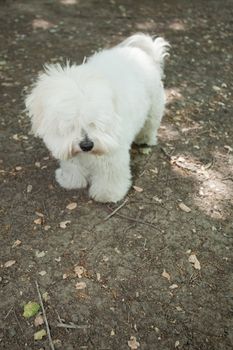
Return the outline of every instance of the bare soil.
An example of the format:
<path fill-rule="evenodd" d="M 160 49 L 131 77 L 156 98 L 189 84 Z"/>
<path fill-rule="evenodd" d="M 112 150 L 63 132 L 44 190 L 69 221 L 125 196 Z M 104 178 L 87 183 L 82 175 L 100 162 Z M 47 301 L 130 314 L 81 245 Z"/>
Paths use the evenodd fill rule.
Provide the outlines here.
<path fill-rule="evenodd" d="M 0 0 L 0 76 L 1 80 L 0 131 L 1 244 L 0 269 L 0 348 L 10 350 L 35 349 L 51 349 L 47 335 L 40 341 L 34 341 L 34 332 L 47 327 L 34 325 L 35 316 L 28 319 L 23 318 L 23 306 L 30 301 L 39 302 L 35 281 L 37 280 L 41 294 L 48 293 L 44 306 L 55 348 L 67 350 L 119 350 L 123 349 L 162 350 L 178 349 L 197 350 L 229 350 L 233 348 L 233 266 L 232 262 L 233 210 L 233 126 L 232 117 L 233 3 L 229 0 L 192 1 L 188 0 L 143 1 L 51 0 Z M 120 205 L 103 205 L 89 200 L 86 191 L 65 191 L 55 183 L 54 174 L 57 164 L 43 144 L 31 135 L 29 121 L 23 110 L 24 95 L 44 63 L 72 61 L 80 64 L 84 57 L 103 47 L 112 46 L 127 36 L 139 31 L 163 35 L 172 44 L 171 55 L 167 62 L 165 84 L 168 95 L 167 111 L 160 129 L 158 146 L 144 151 L 134 146 L 132 152 L 133 183 L 144 191 L 130 190 L 127 202 L 113 215 L 106 220 L 109 214 Z M 199 268 L 189 261 L 190 255 L 195 255 L 200 264 Z M 58 328 L 58 323 L 73 324 L 74 329 Z M 80 279 L 74 269 L 76 265 L 83 268 Z M 78 206 L 71 211 L 65 207 L 75 201 Z M 75 288 L 78 282 L 85 282 L 84 289 Z M 71 221 L 64 229 L 60 227 L 60 222 Z"/>

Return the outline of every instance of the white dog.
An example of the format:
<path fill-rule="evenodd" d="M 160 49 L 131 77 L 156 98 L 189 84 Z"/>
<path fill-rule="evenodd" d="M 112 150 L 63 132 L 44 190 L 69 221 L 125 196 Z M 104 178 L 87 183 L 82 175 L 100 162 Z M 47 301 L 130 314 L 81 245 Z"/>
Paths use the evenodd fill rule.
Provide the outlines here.
<path fill-rule="evenodd" d="M 89 191 L 90 197 L 101 202 L 117 202 L 125 196 L 131 185 L 130 156 L 130 150 L 133 140 L 138 144 L 156 145 L 157 139 L 157 131 L 164 112 L 165 102 L 165 96 L 162 82 L 164 58 L 167 54 L 169 44 L 161 36 L 154 39 L 147 35 L 137 34 L 130 37 L 117 46 L 95 54 L 82 65 L 49 65 L 45 67 L 45 72 L 40 75 L 31 93 L 26 99 L 26 105 L 32 124 L 33 133 L 42 139 L 55 158 L 60 159 L 60 168 L 56 170 L 56 180 L 63 187 L 67 189 L 83 188 L 90 184 Z"/>

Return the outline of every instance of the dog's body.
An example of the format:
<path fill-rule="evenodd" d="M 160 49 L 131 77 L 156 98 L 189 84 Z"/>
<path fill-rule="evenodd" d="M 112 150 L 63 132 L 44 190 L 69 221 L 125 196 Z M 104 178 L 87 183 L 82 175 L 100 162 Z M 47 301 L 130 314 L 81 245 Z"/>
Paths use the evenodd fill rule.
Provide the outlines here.
<path fill-rule="evenodd" d="M 122 199 L 127 192 L 131 184 L 130 159 L 129 151 L 133 141 L 139 144 L 156 145 L 157 131 L 164 111 L 165 101 L 164 89 L 161 80 L 163 73 L 163 62 L 167 51 L 168 43 L 161 38 L 153 40 L 148 36 L 139 33 L 127 39 L 119 45 L 111 49 L 103 51 L 92 56 L 85 64 L 62 67 L 58 65 L 46 67 L 46 72 L 41 75 L 31 93 L 26 100 L 26 106 L 32 121 L 32 128 L 35 134 L 41 137 L 54 156 L 60 160 L 60 168 L 56 170 L 56 179 L 61 186 L 68 189 L 81 188 L 90 185 L 89 193 L 91 197 L 100 202 L 116 202 Z"/>

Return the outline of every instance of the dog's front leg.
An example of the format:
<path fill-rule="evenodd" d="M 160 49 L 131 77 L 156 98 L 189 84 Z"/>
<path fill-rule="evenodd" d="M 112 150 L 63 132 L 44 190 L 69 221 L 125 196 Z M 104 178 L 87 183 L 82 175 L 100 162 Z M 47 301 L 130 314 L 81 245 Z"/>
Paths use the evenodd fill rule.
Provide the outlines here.
<path fill-rule="evenodd" d="M 89 191 L 90 197 L 97 201 L 102 202 L 117 202 L 122 199 L 127 193 L 130 187 L 131 183 L 130 160 L 129 151 L 127 150 L 115 154 L 114 156 L 103 156 L 98 162 L 95 167 L 94 172 L 91 178 L 91 185 Z"/>
<path fill-rule="evenodd" d="M 57 181 L 60 185 L 62 187 L 66 189 L 72 189 L 83 188 L 87 186 L 86 172 L 85 170 L 77 160 L 71 160 L 66 161 L 62 161 L 60 162 L 60 166 L 61 167 L 56 170 L 55 175 Z"/>

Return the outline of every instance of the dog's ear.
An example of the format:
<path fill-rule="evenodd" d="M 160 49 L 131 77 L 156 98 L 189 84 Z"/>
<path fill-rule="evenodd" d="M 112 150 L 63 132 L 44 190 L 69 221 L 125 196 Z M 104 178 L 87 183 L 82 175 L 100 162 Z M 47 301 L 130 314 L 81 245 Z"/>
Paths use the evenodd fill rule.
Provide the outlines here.
<path fill-rule="evenodd" d="M 42 94 L 42 93 L 41 89 L 39 85 L 36 85 L 32 90 L 30 94 L 27 96 L 25 101 L 26 109 L 28 112 L 29 116 L 31 120 L 32 130 L 32 131 L 36 136 L 40 135 L 38 131 L 41 125 L 43 118 Z"/>

